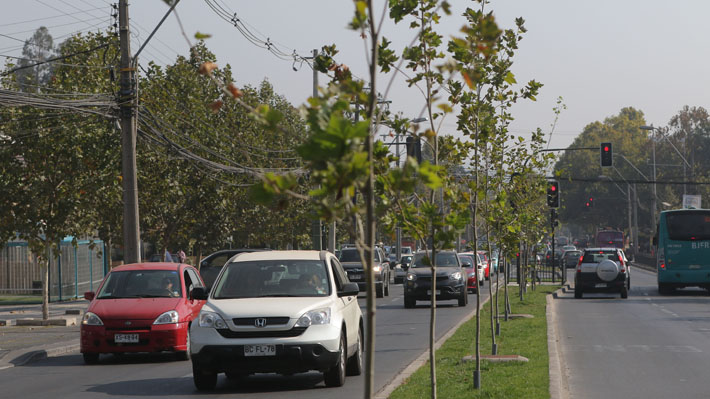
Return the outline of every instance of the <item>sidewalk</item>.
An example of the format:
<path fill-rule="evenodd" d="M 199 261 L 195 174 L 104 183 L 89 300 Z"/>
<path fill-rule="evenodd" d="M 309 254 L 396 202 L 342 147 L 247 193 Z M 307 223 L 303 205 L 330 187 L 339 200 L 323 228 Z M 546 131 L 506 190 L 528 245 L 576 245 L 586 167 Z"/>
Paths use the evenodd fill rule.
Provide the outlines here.
<path fill-rule="evenodd" d="M 0 370 L 25 364 L 33 360 L 79 351 L 79 326 L 83 315 L 90 301 L 82 300 L 53 303 L 49 303 L 49 321 L 42 321 L 42 304 L 24 305 L 8 305 L 0 306 Z"/>

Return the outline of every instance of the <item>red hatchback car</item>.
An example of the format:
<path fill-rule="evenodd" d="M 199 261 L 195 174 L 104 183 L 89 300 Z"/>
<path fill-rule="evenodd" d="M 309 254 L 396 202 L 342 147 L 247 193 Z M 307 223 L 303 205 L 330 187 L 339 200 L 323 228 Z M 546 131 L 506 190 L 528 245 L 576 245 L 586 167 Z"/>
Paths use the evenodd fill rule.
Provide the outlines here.
<path fill-rule="evenodd" d="M 164 263 L 140 263 L 123 265 L 112 269 L 100 285 L 97 293 L 89 292 L 85 293 L 85 298 L 91 301 L 80 326 L 81 334 L 80 347 L 85 363 L 90 364 L 98 363 L 100 353 L 114 353 L 157 352 L 167 351 L 176 352 L 181 359 L 187 360 L 189 356 L 189 326 L 198 315 L 205 301 L 201 300 L 191 300 L 189 295 L 192 288 L 205 286 L 196 268 L 186 264 Z"/>

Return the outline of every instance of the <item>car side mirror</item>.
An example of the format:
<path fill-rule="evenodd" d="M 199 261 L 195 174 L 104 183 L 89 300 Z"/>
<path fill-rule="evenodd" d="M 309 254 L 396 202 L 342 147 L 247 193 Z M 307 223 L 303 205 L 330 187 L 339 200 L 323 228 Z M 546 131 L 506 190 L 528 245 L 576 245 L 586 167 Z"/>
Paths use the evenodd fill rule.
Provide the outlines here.
<path fill-rule="evenodd" d="M 468 268 L 472 267 L 470 263 L 466 262 L 465 262 L 461 265 L 463 266 L 461 267 Z"/>
<path fill-rule="evenodd" d="M 404 264 L 403 266 L 402 264 L 402 269 L 406 271 L 410 268 L 410 265 L 408 264 Z"/>
<path fill-rule="evenodd" d="M 93 300 L 95 296 L 95 292 L 91 291 L 84 293 L 84 299 L 89 300 L 89 301 Z"/>
<path fill-rule="evenodd" d="M 209 292 L 203 287 L 194 287 L 190 292 L 189 296 L 191 300 L 207 300 Z"/>
<path fill-rule="evenodd" d="M 353 296 L 357 296 L 359 293 L 359 288 L 357 283 L 355 283 L 349 282 L 351 283 L 346 283 L 341 290 L 337 293 L 338 297 Z"/>

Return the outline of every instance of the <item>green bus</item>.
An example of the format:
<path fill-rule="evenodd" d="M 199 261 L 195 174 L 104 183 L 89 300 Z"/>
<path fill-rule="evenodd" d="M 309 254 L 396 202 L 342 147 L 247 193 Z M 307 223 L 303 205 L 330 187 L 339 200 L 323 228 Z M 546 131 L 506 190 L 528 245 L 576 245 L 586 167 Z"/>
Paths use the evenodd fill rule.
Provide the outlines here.
<path fill-rule="evenodd" d="M 658 292 L 663 295 L 668 294 L 677 288 L 695 286 L 710 290 L 710 209 L 682 209 L 661 212 L 654 243 L 657 247 L 657 272 Z"/>

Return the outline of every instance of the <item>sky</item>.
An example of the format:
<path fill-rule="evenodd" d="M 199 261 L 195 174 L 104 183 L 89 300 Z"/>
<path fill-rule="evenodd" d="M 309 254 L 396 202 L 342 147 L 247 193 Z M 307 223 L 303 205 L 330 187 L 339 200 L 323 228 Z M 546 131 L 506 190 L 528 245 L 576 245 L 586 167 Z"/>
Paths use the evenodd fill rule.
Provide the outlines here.
<path fill-rule="evenodd" d="M 534 79 L 544 84 L 536 102 L 524 101 L 513 107 L 512 134 L 526 136 L 537 127 L 550 134 L 555 117 L 553 110 L 560 96 L 567 108 L 560 114 L 551 137 L 550 148 L 567 148 L 587 124 L 615 115 L 624 107 L 631 106 L 644 112 L 647 124 L 663 126 L 685 105 L 710 108 L 707 90 L 710 85 L 710 45 L 705 28 L 710 10 L 710 2 L 702 0 L 677 0 L 672 2 L 656 0 L 493 0 L 485 8 L 493 11 L 499 26 L 512 29 L 516 17 L 525 18 L 527 31 L 514 58 L 513 71 L 519 83 Z M 353 14 L 353 2 L 344 0 L 240 0 L 181 0 L 176 9 L 188 36 L 193 40 L 196 31 L 212 34 L 206 45 L 216 54 L 219 65 L 231 64 L 237 85 L 257 85 L 265 78 L 296 107 L 303 104 L 312 93 L 313 75 L 308 65 L 293 61 L 292 53 L 306 57 L 324 45 L 335 44 L 340 51 L 337 60 L 349 66 L 356 77 L 367 77 L 366 48 L 362 38 L 346 27 Z M 57 44 L 73 33 L 107 29 L 112 24 L 110 0 L 1 0 L 4 9 L 0 16 L 0 58 L 21 56 L 23 43 L 39 26 L 46 26 Z M 142 65 L 150 61 L 163 65 L 172 63 L 178 55 L 187 55 L 189 47 L 175 19 L 171 14 L 139 56 Z M 420 116 L 425 102 L 418 90 L 408 87 L 401 76 L 380 76 L 377 89 L 390 101 L 390 110 L 412 118 Z M 131 52 L 135 53 L 168 10 L 163 0 L 132 0 L 129 10 L 132 34 Z M 437 28 L 447 39 L 457 34 L 464 21 L 460 14 L 468 7 L 478 7 L 474 1 L 451 0 L 453 15 L 445 18 Z M 389 21 L 383 24 L 383 33 L 396 49 L 411 43 L 416 33 L 404 24 L 395 25 Z M 211 8 L 210 4 L 225 14 L 237 17 L 253 36 L 254 43 Z M 287 56 L 280 58 L 263 47 L 267 40 Z M 451 117 L 443 123 L 443 132 L 454 131 L 455 120 Z M 383 0 L 376 0 L 376 8 L 382 10 Z M 321 75 L 319 83 L 324 84 L 327 78 Z"/>

